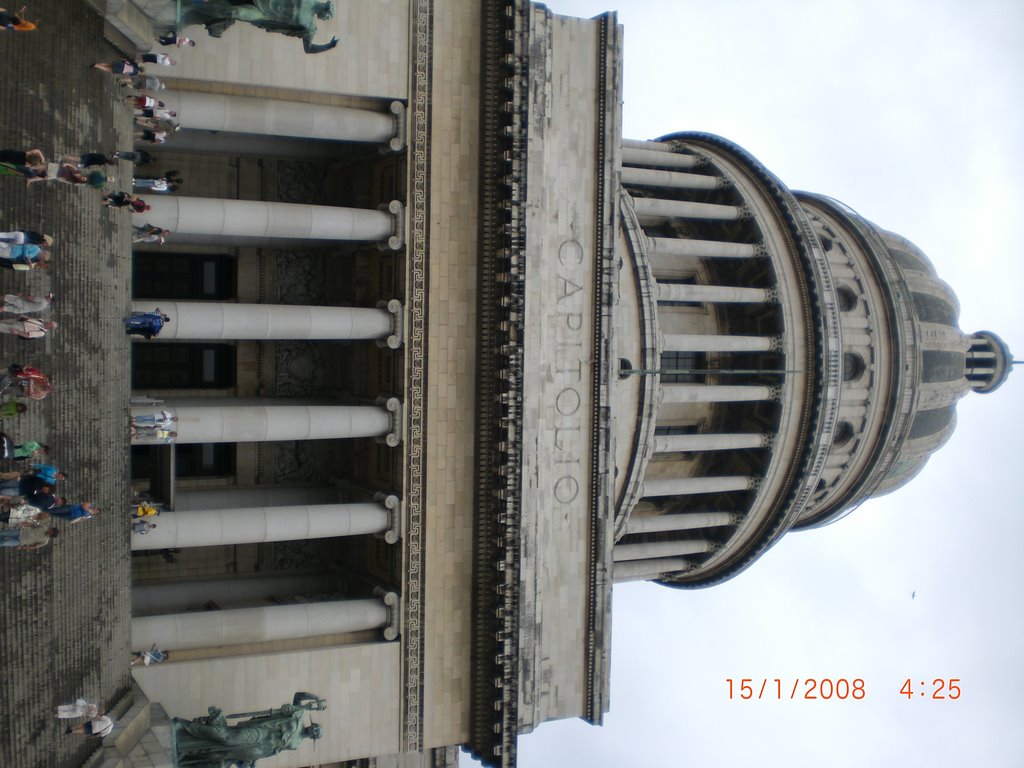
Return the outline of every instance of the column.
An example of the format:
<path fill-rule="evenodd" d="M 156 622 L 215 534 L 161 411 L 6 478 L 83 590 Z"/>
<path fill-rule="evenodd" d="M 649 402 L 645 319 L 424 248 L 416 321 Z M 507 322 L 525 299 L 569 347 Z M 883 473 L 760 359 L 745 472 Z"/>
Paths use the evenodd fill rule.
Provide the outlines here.
<path fill-rule="evenodd" d="M 171 650 L 180 650 L 296 639 L 321 635 L 344 633 L 390 627 L 391 612 L 383 599 L 359 599 L 173 614 L 133 618 L 131 625 L 131 649 L 136 651 L 147 650 L 153 645 Z M 392 594 L 390 602 L 397 602 Z"/>
<path fill-rule="evenodd" d="M 776 339 L 769 337 L 732 335 L 667 334 L 662 336 L 663 352 L 687 352 L 692 351 L 715 352 L 745 352 L 770 351 L 776 343 Z"/>
<path fill-rule="evenodd" d="M 723 181 L 718 177 L 707 175 L 643 168 L 623 168 L 621 179 L 622 185 L 645 186 L 679 189 L 714 189 L 719 187 Z"/>
<path fill-rule="evenodd" d="M 676 496 L 749 490 L 752 484 L 752 478 L 748 476 L 721 476 L 717 477 L 667 478 L 645 478 L 642 484 L 642 498 L 648 498 L 666 496 Z"/>
<path fill-rule="evenodd" d="M 132 311 L 152 312 L 158 307 L 170 320 L 166 321 L 159 335 L 161 341 L 168 339 L 303 340 L 352 340 L 387 339 L 390 348 L 400 347 L 401 304 L 396 300 L 388 303 L 388 309 L 235 303 L 227 302 L 180 302 L 172 300 L 132 301 Z"/>
<path fill-rule="evenodd" d="M 656 515 L 638 517 L 632 515 L 627 522 L 626 534 L 649 533 L 669 531 L 679 531 L 726 526 L 733 524 L 735 517 L 732 512 L 695 512 L 691 513 Z"/>
<path fill-rule="evenodd" d="M 672 218 L 711 220 L 735 220 L 741 218 L 742 210 L 739 206 L 650 198 L 634 198 L 635 211 L 641 224 L 659 222 Z"/>
<path fill-rule="evenodd" d="M 386 144 L 390 150 L 397 151 L 403 147 L 404 107 L 400 102 L 392 102 L 387 113 L 353 108 L 270 99 L 184 91 L 167 90 L 159 95 L 169 109 L 177 113 L 176 119 L 183 129 L 188 129 L 326 140 Z"/>
<path fill-rule="evenodd" d="M 167 442 L 184 443 L 251 442 L 371 437 L 381 437 L 392 447 L 397 446 L 401 438 L 401 406 L 393 397 L 382 406 L 325 406 L 276 404 L 270 405 L 181 405 L 164 407 L 176 421 L 171 431 L 174 436 Z M 132 407 L 132 416 L 151 414 L 155 410 L 151 407 Z M 139 435 L 131 440 L 133 444 L 152 444 L 154 440 Z"/>
<path fill-rule="evenodd" d="M 644 560 L 710 552 L 715 547 L 712 542 L 704 540 L 682 540 L 680 541 L 648 542 L 633 544 L 616 544 L 613 549 L 613 560 L 616 562 L 634 560 Z"/>
<path fill-rule="evenodd" d="M 711 258 L 752 258 L 758 255 L 758 248 L 755 244 L 741 243 L 735 243 L 720 241 L 677 238 L 647 237 L 648 255 L 652 260 L 656 257 L 665 256 L 677 256 Z"/>
<path fill-rule="evenodd" d="M 151 195 L 144 198 L 151 208 L 144 216 L 146 223 L 177 233 L 207 236 L 212 241 L 235 237 L 250 238 L 385 242 L 393 249 L 400 248 L 404 225 L 402 205 L 396 201 L 389 204 L 387 211 L 275 202 L 162 195 Z"/>
<path fill-rule="evenodd" d="M 283 571 L 267 575 L 243 576 L 221 579 L 170 582 L 166 583 L 138 585 L 132 587 L 132 616 L 138 616 L 182 613 L 192 610 L 203 609 L 211 600 L 235 605 L 265 601 L 280 596 L 299 594 L 321 594 L 337 592 L 337 575 L 324 573 Z"/>
<path fill-rule="evenodd" d="M 200 509 L 211 509 L 284 505 L 325 504 L 336 502 L 339 498 L 339 490 L 332 486 L 315 486 L 260 485 L 256 486 L 227 486 L 215 488 L 189 489 L 175 489 L 174 511 L 184 511 Z"/>
<path fill-rule="evenodd" d="M 667 283 L 657 282 L 657 297 L 659 302 L 672 301 L 731 303 L 767 303 L 770 299 L 770 293 L 767 289 L 693 284 Z"/>
<path fill-rule="evenodd" d="M 614 563 L 613 568 L 613 577 L 614 583 L 621 583 L 633 581 L 655 579 L 665 574 L 685 572 L 693 568 L 693 563 L 685 558 L 661 558 L 663 559 L 623 561 Z"/>
<path fill-rule="evenodd" d="M 164 512 L 159 517 L 156 528 L 144 535 L 132 534 L 131 549 L 135 551 L 317 539 L 383 533 L 391 526 L 390 512 L 383 506 L 373 503 L 239 508 Z"/>
<path fill-rule="evenodd" d="M 768 400 L 772 398 L 773 392 L 771 387 L 760 385 L 714 385 L 692 384 L 661 384 L 661 391 L 662 403 L 689 403 L 738 402 Z"/>
<path fill-rule="evenodd" d="M 759 433 L 737 433 L 729 434 L 701 433 L 699 434 L 667 435 L 656 435 L 654 439 L 654 453 L 726 450 L 764 447 L 767 441 L 767 436 Z"/>
<path fill-rule="evenodd" d="M 680 154 L 672 151 L 665 151 L 658 149 L 629 147 L 623 141 L 622 160 L 622 165 L 647 166 L 655 166 L 688 169 L 698 166 L 698 158 L 693 155 Z"/>

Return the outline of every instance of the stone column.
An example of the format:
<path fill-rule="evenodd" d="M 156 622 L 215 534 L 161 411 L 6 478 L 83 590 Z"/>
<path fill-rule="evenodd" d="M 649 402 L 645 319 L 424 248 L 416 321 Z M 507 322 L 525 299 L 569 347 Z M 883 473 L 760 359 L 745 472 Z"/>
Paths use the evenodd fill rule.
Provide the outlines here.
<path fill-rule="evenodd" d="M 685 558 L 661 558 L 663 559 L 623 561 L 614 563 L 613 570 L 613 583 L 623 583 L 633 581 L 655 579 L 664 574 L 685 572 L 693 568 L 693 563 Z"/>
<path fill-rule="evenodd" d="M 735 402 L 767 400 L 772 399 L 773 391 L 771 387 L 760 385 L 714 385 L 692 384 L 668 384 L 662 383 L 661 388 L 662 403 Z"/>
<path fill-rule="evenodd" d="M 147 650 L 154 645 L 169 651 L 296 639 L 323 635 L 354 632 L 387 627 L 391 632 L 385 632 L 386 639 L 393 639 L 397 634 L 391 625 L 393 606 L 397 601 L 393 594 L 386 598 L 392 605 L 385 605 L 385 599 L 365 599 L 282 605 L 140 617 L 131 620 L 131 649 L 137 651 Z"/>
<path fill-rule="evenodd" d="M 133 534 L 131 538 L 132 551 L 317 539 L 383 533 L 391 526 L 389 510 L 376 503 L 355 504 L 264 507 L 163 512 L 159 517 L 156 528 L 144 535 Z"/>
<path fill-rule="evenodd" d="M 622 152 L 622 164 L 637 166 L 655 166 L 686 169 L 690 169 L 699 165 L 697 156 L 676 153 L 672 151 L 665 151 L 655 148 L 640 148 L 628 147 L 624 141 Z"/>
<path fill-rule="evenodd" d="M 713 352 L 745 352 L 770 351 L 777 342 L 773 337 L 766 337 L 731 335 L 666 334 L 662 336 L 663 352 L 688 352 L 692 351 Z"/>
<path fill-rule="evenodd" d="M 176 434 L 169 442 L 184 443 L 252 442 L 372 437 L 381 437 L 391 447 L 397 446 L 401 439 L 401 405 L 392 397 L 382 406 L 324 406 L 279 404 L 247 405 L 217 404 L 164 406 L 176 421 L 172 430 Z M 153 407 L 132 407 L 132 416 L 153 413 Z M 132 444 L 153 444 L 153 439 L 138 437 L 132 439 Z"/>
<path fill-rule="evenodd" d="M 642 497 L 647 498 L 667 496 L 676 496 L 748 490 L 752 484 L 752 478 L 748 476 L 720 476 L 716 477 L 668 478 L 645 478 L 642 484 Z"/>
<path fill-rule="evenodd" d="M 280 100 L 195 92 L 168 90 L 158 96 L 169 108 L 177 113 L 177 120 L 183 129 L 290 137 L 313 139 L 384 144 L 394 152 L 403 148 L 404 108 L 400 102 L 392 102 L 387 113 L 344 107 Z"/>
<path fill-rule="evenodd" d="M 735 220 L 741 218 L 742 210 L 739 206 L 650 198 L 636 198 L 634 202 L 635 210 L 641 224 L 656 223 L 673 218 L 708 220 Z"/>
<path fill-rule="evenodd" d="M 732 303 L 767 303 L 770 299 L 770 293 L 767 289 L 693 284 L 667 283 L 657 282 L 657 297 L 659 302 L 673 301 L 696 302 Z"/>
<path fill-rule="evenodd" d="M 325 573 L 296 573 L 292 571 L 281 571 L 267 575 L 241 576 L 232 578 L 186 581 L 138 585 L 132 587 L 132 616 L 141 616 L 180 613 L 204 608 L 210 601 L 221 602 L 233 605 L 261 602 L 275 597 L 298 594 L 329 594 L 337 591 L 338 576 Z"/>
<path fill-rule="evenodd" d="M 767 435 L 756 433 L 741 433 L 725 434 L 702 433 L 698 434 L 668 435 L 656 435 L 654 439 L 654 447 L 655 453 L 706 451 L 740 449 L 765 447 L 767 439 Z"/>
<path fill-rule="evenodd" d="M 144 198 L 152 209 L 144 215 L 146 223 L 177 233 L 206 236 L 213 243 L 238 236 L 249 242 L 252 238 L 316 240 L 331 241 L 363 241 L 387 243 L 393 250 L 401 247 L 404 226 L 402 205 L 394 200 L 386 211 L 263 201 L 157 195 L 149 195 Z"/>
<path fill-rule="evenodd" d="M 330 486 L 317 486 L 260 485 L 256 486 L 229 486 L 213 488 L 187 489 L 176 489 L 174 497 L 174 511 L 185 511 L 201 509 L 213 509 L 293 505 L 312 505 L 333 503 L 338 501 L 339 493 L 337 488 Z"/>
<path fill-rule="evenodd" d="M 613 560 L 616 562 L 634 560 L 646 560 L 710 552 L 715 547 L 712 542 L 704 540 L 682 540 L 680 541 L 648 542 L 633 544 L 616 544 L 613 549 Z"/>
<path fill-rule="evenodd" d="M 679 238 L 647 237 L 648 255 L 653 261 L 655 257 L 671 256 L 713 258 L 752 258 L 757 256 L 759 252 L 758 247 L 754 244 L 726 242 L 722 241 Z M 655 274 L 657 278 L 658 273 L 656 268 Z"/>
<path fill-rule="evenodd" d="M 656 515 L 639 517 L 632 515 L 627 522 L 626 533 L 631 534 L 689 530 L 726 526 L 734 523 L 734 513 L 726 512 L 695 512 L 691 513 Z"/>
<path fill-rule="evenodd" d="M 623 185 L 640 186 L 647 186 L 678 189 L 714 189 L 720 186 L 721 181 L 718 177 L 707 175 L 643 168 L 623 168 L 621 179 Z"/>
<path fill-rule="evenodd" d="M 396 299 L 388 303 L 387 309 L 217 302 L 181 302 L 172 300 L 132 301 L 132 311 L 151 312 L 158 308 L 171 319 L 166 322 L 159 335 L 161 342 L 168 339 L 305 340 L 386 340 L 390 348 L 400 347 L 401 305 Z"/>

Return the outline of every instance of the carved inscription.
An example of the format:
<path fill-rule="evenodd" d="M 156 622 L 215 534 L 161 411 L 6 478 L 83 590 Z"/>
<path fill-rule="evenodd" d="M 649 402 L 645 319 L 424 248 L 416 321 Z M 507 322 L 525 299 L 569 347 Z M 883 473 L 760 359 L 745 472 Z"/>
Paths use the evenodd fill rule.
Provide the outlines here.
<path fill-rule="evenodd" d="M 583 447 L 583 418 L 588 409 L 583 407 L 587 361 L 584 356 L 588 346 L 585 338 L 584 323 L 586 297 L 584 276 L 589 272 L 584 265 L 584 249 L 578 241 L 569 239 L 563 242 L 558 250 L 556 280 L 556 302 L 549 320 L 556 339 L 556 355 L 553 373 L 555 387 L 553 439 L 555 454 L 555 470 L 552 491 L 556 501 L 562 504 L 570 504 L 578 498 L 581 491 L 580 476 L 585 466 L 582 461 Z"/>

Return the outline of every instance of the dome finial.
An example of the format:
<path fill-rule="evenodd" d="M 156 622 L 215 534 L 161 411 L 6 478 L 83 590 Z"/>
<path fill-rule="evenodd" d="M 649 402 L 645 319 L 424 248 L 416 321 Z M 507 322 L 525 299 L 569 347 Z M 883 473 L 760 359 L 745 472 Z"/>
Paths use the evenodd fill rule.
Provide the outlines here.
<path fill-rule="evenodd" d="M 1012 366 L 1024 361 L 1013 360 L 1007 346 L 1000 337 L 989 331 L 979 331 L 970 336 L 970 348 L 966 357 L 965 375 L 973 390 L 980 393 L 989 393 L 1001 386 L 1008 376 Z"/>

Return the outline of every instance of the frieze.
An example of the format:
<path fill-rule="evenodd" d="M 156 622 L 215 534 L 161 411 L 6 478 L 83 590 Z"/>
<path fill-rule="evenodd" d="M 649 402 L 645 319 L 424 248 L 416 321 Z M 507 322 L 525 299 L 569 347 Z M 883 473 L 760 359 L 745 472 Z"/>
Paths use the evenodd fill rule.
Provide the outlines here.
<path fill-rule="evenodd" d="M 406 358 L 405 437 L 406 474 L 404 488 L 406 518 L 403 535 L 405 584 L 401 630 L 403 649 L 403 684 L 405 688 L 402 716 L 402 751 L 418 752 L 423 750 L 423 653 L 422 636 L 424 609 L 423 602 L 423 528 L 424 476 L 425 391 L 427 348 L 426 328 L 429 230 L 430 142 L 430 118 L 433 29 L 433 0 L 414 0 L 412 4 L 413 50 L 412 102 L 408 111 L 411 129 L 409 139 L 409 176 L 406 216 L 408 235 L 406 250 L 408 324 L 405 343 Z"/>

